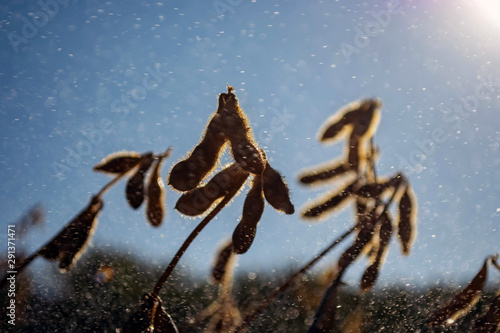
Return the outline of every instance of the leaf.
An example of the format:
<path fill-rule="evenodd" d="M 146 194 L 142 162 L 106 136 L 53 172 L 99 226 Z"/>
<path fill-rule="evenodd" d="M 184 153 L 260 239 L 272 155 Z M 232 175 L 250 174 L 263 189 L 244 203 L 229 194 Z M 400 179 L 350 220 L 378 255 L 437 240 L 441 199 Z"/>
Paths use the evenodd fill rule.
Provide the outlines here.
<path fill-rule="evenodd" d="M 194 189 L 206 176 L 214 167 L 226 142 L 227 138 L 222 131 L 221 127 L 220 102 L 219 103 L 219 111 L 214 114 L 209 123 L 200 143 L 196 146 L 192 152 L 186 159 L 179 162 L 175 165 L 170 173 L 169 180 L 169 185 L 180 191 L 188 191 Z"/>
<path fill-rule="evenodd" d="M 415 196 L 410 186 L 408 184 L 400 200 L 399 205 L 399 213 L 398 234 L 402 248 L 403 255 L 409 255 L 411 247 L 413 243 L 416 236 L 416 212 L 417 212 Z"/>
<path fill-rule="evenodd" d="M 226 242 L 224 246 L 220 249 L 216 257 L 215 263 L 212 270 L 212 277 L 215 282 L 221 284 L 228 270 L 234 264 L 233 246 L 232 242 Z"/>
<path fill-rule="evenodd" d="M 126 323 L 122 331 L 124 333 L 178 333 L 178 329 L 169 314 L 165 312 L 162 306 L 161 299 L 158 297 L 154 297 L 150 294 L 145 294 L 141 302 L 140 309 L 132 315 Z"/>
<path fill-rule="evenodd" d="M 316 218 L 328 213 L 337 208 L 341 206 L 346 201 L 355 198 L 351 195 L 353 192 L 354 185 L 356 182 L 356 180 L 340 190 L 329 195 L 326 200 L 324 199 L 318 203 L 311 207 L 305 209 L 302 214 L 302 217 L 307 218 Z"/>
<path fill-rule="evenodd" d="M 290 199 L 288 185 L 284 182 L 282 177 L 279 172 L 272 168 L 267 161 L 266 167 L 263 173 L 263 189 L 265 198 L 276 210 L 281 211 L 287 214 L 292 214 L 295 212 L 294 207 Z"/>
<path fill-rule="evenodd" d="M 142 155 L 140 164 L 138 169 L 129 179 L 126 186 L 126 199 L 130 206 L 134 209 L 138 209 L 144 201 L 145 197 L 144 183 L 145 179 L 145 174 L 149 169 L 154 161 L 154 157 L 153 153 L 146 153 Z"/>
<path fill-rule="evenodd" d="M 153 165 L 151 173 L 149 177 L 147 193 L 147 199 L 146 214 L 148 219 L 153 226 L 158 226 L 161 224 L 164 217 L 165 210 L 164 208 L 165 196 L 165 192 L 163 180 L 160 175 L 162 159 L 156 159 Z"/>
<path fill-rule="evenodd" d="M 230 190 L 242 186 L 242 185 L 248 176 L 248 173 L 240 168 L 235 162 L 228 167 L 217 173 L 206 185 L 192 190 L 183 194 L 178 200 L 175 207 L 182 214 L 190 216 L 196 216 L 204 213 L 212 206 L 215 201 L 225 196 Z"/>
<path fill-rule="evenodd" d="M 233 232 L 232 240 L 235 253 L 242 254 L 248 251 L 255 237 L 257 225 L 263 213 L 265 204 L 262 192 L 262 176 L 258 175 L 254 177 L 254 178 L 252 187 L 248 193 L 244 203 L 243 212 L 241 220 Z"/>
<path fill-rule="evenodd" d="M 448 326 L 452 324 L 459 318 L 469 312 L 479 299 L 487 279 L 487 265 L 489 258 L 486 258 L 482 267 L 473 280 L 446 305 L 434 311 L 427 320 L 427 325 L 431 327 Z"/>
<path fill-rule="evenodd" d="M 102 172 L 114 174 L 122 174 L 127 172 L 136 166 L 141 162 L 141 155 L 136 152 L 123 151 L 109 155 L 99 163 L 92 168 L 96 172 Z"/>
<path fill-rule="evenodd" d="M 77 216 L 54 238 L 37 253 L 48 260 L 59 261 L 59 267 L 62 272 L 67 272 L 71 267 L 79 258 L 85 249 L 86 245 L 92 236 L 97 224 L 97 218 L 98 214 L 103 207 L 103 203 L 100 197 L 94 196 L 91 200 L 86 208 Z"/>
<path fill-rule="evenodd" d="M 350 170 L 348 166 L 343 162 L 335 162 L 334 164 L 323 167 L 318 170 L 309 171 L 299 176 L 299 181 L 303 184 L 309 185 L 322 182 L 339 176 L 344 174 Z"/>

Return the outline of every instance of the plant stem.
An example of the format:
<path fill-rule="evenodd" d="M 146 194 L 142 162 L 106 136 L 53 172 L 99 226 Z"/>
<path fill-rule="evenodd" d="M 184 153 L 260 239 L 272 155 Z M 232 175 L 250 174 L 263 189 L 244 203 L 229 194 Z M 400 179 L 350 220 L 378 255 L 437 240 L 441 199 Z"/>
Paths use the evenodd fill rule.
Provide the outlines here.
<path fill-rule="evenodd" d="M 175 267 L 187 249 L 196 237 L 213 218 L 229 203 L 239 190 L 242 187 L 238 187 L 231 189 L 228 193 L 218 205 L 201 221 L 186 239 L 177 252 L 165 270 L 156 284 L 152 293 L 152 297 L 158 297 L 160 291 L 163 285 L 167 280 L 173 271 Z"/>
<path fill-rule="evenodd" d="M 354 231 L 356 230 L 356 227 L 353 227 L 347 231 L 336 239 L 331 244 L 294 274 L 288 278 L 289 279 L 279 287 L 270 295 L 260 302 L 259 301 L 259 305 L 249 312 L 245 317 L 242 323 L 239 327 L 236 328 L 235 332 L 241 332 L 248 327 L 249 323 L 254 319 L 266 308 L 267 308 L 272 301 L 283 292 L 293 285 L 293 281 L 299 276 L 305 273 L 309 269 L 318 261 L 322 258 L 337 245 L 342 241 Z"/>
<path fill-rule="evenodd" d="M 39 252 L 55 239 L 51 239 L 50 241 L 46 243 L 38 250 L 25 259 L 18 265 L 16 267 L 14 271 L 16 271 L 16 275 L 20 273 L 37 257 Z M 100 197 L 116 183 L 128 173 L 128 172 L 118 175 L 104 186 L 94 197 Z M 0 290 L 6 285 L 8 274 L 0 281 Z M 57 237 L 58 233 L 55 237 Z"/>

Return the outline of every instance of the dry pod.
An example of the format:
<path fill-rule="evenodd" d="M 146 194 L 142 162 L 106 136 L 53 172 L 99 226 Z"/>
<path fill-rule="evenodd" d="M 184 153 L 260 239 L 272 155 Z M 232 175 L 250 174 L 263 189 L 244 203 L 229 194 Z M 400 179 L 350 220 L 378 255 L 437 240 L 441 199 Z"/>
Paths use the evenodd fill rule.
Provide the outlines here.
<path fill-rule="evenodd" d="M 313 184 L 322 182 L 344 174 L 351 169 L 344 163 L 335 162 L 333 165 L 329 165 L 318 170 L 314 170 L 306 172 L 299 176 L 299 181 L 303 184 Z"/>
<path fill-rule="evenodd" d="M 130 206 L 135 209 L 139 208 L 143 202 L 145 198 L 145 190 L 144 188 L 145 174 L 149 169 L 154 161 L 154 157 L 153 153 L 146 153 L 142 155 L 140 164 L 137 170 L 129 179 L 126 186 L 126 198 Z"/>
<path fill-rule="evenodd" d="M 354 198 L 352 195 L 355 184 L 357 181 L 356 179 L 347 186 L 339 191 L 335 192 L 333 194 L 328 195 L 327 200 L 323 199 L 320 203 L 313 206 L 304 210 L 302 214 L 303 218 L 316 218 L 321 216 L 329 212 L 343 204 L 346 200 Z"/>
<path fill-rule="evenodd" d="M 478 318 L 473 327 L 473 333 L 495 333 L 500 327 L 500 291 L 494 298 L 490 305 L 488 310 Z"/>
<path fill-rule="evenodd" d="M 355 102 L 348 105 L 340 110 L 335 114 L 325 121 L 320 131 L 319 138 L 320 141 L 327 141 L 334 140 L 341 136 L 344 133 L 353 129 L 351 125 L 354 120 L 355 113 L 354 112 L 359 105 L 359 102 Z"/>
<path fill-rule="evenodd" d="M 417 212 L 415 196 L 410 186 L 407 185 L 399 203 L 399 215 L 398 230 L 398 234 L 402 247 L 402 251 L 404 255 L 409 255 L 411 247 L 415 238 L 416 234 L 416 210 Z"/>
<path fill-rule="evenodd" d="M 369 216 L 366 217 L 361 226 L 357 236 L 354 242 L 341 256 L 337 264 L 338 270 L 340 272 L 344 271 L 361 253 L 365 248 L 371 242 L 374 235 L 376 222 L 374 215 L 376 212 L 376 208 L 374 208 Z"/>
<path fill-rule="evenodd" d="M 202 214 L 210 208 L 215 201 L 223 197 L 232 189 L 241 187 L 248 176 L 247 172 L 240 169 L 237 163 L 233 163 L 228 167 L 219 172 L 205 185 L 185 193 L 177 201 L 175 208 L 182 214 L 190 216 L 196 216 Z"/>
<path fill-rule="evenodd" d="M 212 270 L 212 277 L 215 282 L 219 284 L 223 281 L 226 274 L 234 262 L 233 247 L 232 242 L 229 242 L 223 246 L 219 251 L 216 257 L 216 261 Z"/>
<path fill-rule="evenodd" d="M 484 262 L 483 266 L 471 282 L 446 305 L 446 306 L 439 308 L 433 312 L 427 321 L 427 325 L 430 327 L 448 326 L 454 323 L 459 318 L 469 312 L 473 306 L 477 303 L 479 299 L 487 279 L 487 265 L 489 258 L 487 258 Z"/>
<path fill-rule="evenodd" d="M 97 218 L 98 214 L 103 207 L 103 203 L 100 197 L 94 196 L 86 208 L 67 225 L 59 234 L 40 250 L 37 254 L 49 260 L 59 261 L 59 268 L 64 272 L 68 271 L 71 267 L 79 258 L 83 252 L 94 231 L 97 224 Z"/>
<path fill-rule="evenodd" d="M 188 191 L 194 189 L 214 167 L 217 161 L 227 139 L 221 130 L 220 109 L 213 116 L 207 127 L 201 142 L 197 145 L 188 158 L 176 164 L 171 171 L 169 178 L 169 185 L 180 191 Z"/>
<path fill-rule="evenodd" d="M 158 158 L 154 163 L 149 178 L 147 192 L 147 199 L 146 214 L 149 221 L 153 226 L 159 226 L 163 220 L 164 216 L 165 208 L 164 210 L 165 193 L 164 184 L 160 174 L 162 159 Z"/>
<path fill-rule="evenodd" d="M 93 170 L 97 172 L 102 172 L 114 174 L 121 174 L 125 173 L 129 171 L 136 166 L 141 162 L 141 155 L 136 152 L 132 152 L 124 151 L 111 154 L 104 159 L 98 164 L 94 166 Z"/>
<path fill-rule="evenodd" d="M 170 316 L 162 307 L 162 303 L 159 297 L 154 297 L 149 294 L 145 294 L 142 299 L 139 311 L 135 312 L 126 323 L 122 331 L 124 333 L 178 333 L 178 329 Z"/>
<path fill-rule="evenodd" d="M 225 101 L 225 107 L 221 114 L 222 123 L 224 132 L 231 144 L 232 153 L 235 160 L 244 170 L 254 174 L 260 174 L 264 171 L 265 163 L 264 159 L 260 151 L 255 144 L 245 115 L 243 111 L 239 106 L 237 98 L 232 92 L 235 89 L 232 87 L 228 87 L 228 94 L 221 94 Z"/>
<path fill-rule="evenodd" d="M 352 135 L 359 137 L 369 138 L 373 135 L 377 128 L 380 120 L 380 111 L 381 101 L 377 99 L 367 99 L 362 101 L 360 106 L 355 112 Z"/>
<path fill-rule="evenodd" d="M 265 204 L 262 192 L 262 177 L 258 175 L 254 177 L 254 178 L 252 187 L 248 193 L 244 203 L 242 218 L 233 233 L 232 240 L 235 253 L 242 254 L 248 251 L 255 237 L 257 225 L 263 213 Z"/>
<path fill-rule="evenodd" d="M 387 254 L 389 244 L 392 233 L 392 222 L 390 216 L 385 210 L 380 217 L 381 221 L 379 232 L 379 239 L 377 251 L 374 260 L 366 270 L 363 275 L 361 280 L 361 284 L 360 289 L 364 292 L 371 290 L 375 283 L 378 277 L 379 272 Z"/>
<path fill-rule="evenodd" d="M 287 186 L 279 172 L 272 168 L 267 161 L 266 167 L 263 173 L 263 189 L 265 198 L 276 210 L 281 211 L 287 214 L 293 214 L 295 210 L 293 205 L 290 200 L 288 186 Z"/>

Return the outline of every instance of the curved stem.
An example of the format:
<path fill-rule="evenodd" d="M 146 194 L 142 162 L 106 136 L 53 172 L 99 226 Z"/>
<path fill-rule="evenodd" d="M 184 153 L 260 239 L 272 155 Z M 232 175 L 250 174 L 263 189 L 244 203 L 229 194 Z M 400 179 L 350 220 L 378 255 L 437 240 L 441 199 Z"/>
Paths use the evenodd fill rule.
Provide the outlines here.
<path fill-rule="evenodd" d="M 298 271 L 288 278 L 289 279 L 279 287 L 270 295 L 260 302 L 259 301 L 259 305 L 249 312 L 245 317 L 242 323 L 236 328 L 235 332 L 241 332 L 248 327 L 249 323 L 254 319 L 266 308 L 267 308 L 272 301 L 283 292 L 293 285 L 293 281 L 298 277 L 303 274 L 308 270 L 318 261 L 322 258 L 337 245 L 341 242 L 353 232 L 357 229 L 353 227 L 340 236 L 334 241 L 326 248 L 305 265 Z"/>
<path fill-rule="evenodd" d="M 201 221 L 186 239 L 182 245 L 174 256 L 170 263 L 165 270 L 156 284 L 152 293 L 152 297 L 158 297 L 160 291 L 163 285 L 167 280 L 173 271 L 175 267 L 185 252 L 192 242 L 197 236 L 212 219 L 229 203 L 239 190 L 242 187 L 240 186 L 231 190 L 217 206 Z"/>

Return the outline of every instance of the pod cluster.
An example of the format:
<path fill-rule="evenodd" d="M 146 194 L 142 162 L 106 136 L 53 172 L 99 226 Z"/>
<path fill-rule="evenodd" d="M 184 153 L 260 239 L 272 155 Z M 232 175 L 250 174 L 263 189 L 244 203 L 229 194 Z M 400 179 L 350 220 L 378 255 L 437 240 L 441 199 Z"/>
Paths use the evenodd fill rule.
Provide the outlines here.
<path fill-rule="evenodd" d="M 252 176 L 252 186 L 246 197 L 241 220 L 233 233 L 233 250 L 239 254 L 245 253 L 249 248 L 255 236 L 257 225 L 262 215 L 266 201 L 276 209 L 287 214 L 293 214 L 294 207 L 290 200 L 288 187 L 279 172 L 272 168 L 266 158 L 264 152 L 259 149 L 253 138 L 248 121 L 233 92 L 234 88 L 228 86 L 228 91 L 219 95 L 217 111 L 213 114 L 209 122 L 200 142 L 187 157 L 176 164 L 171 171 L 168 182 L 174 189 L 184 192 L 177 202 L 175 208 L 184 215 L 197 216 L 206 212 L 214 203 L 230 194 L 238 192 L 248 178 Z M 208 174 L 213 170 L 219 159 L 220 153 L 229 145 L 234 162 L 217 173 L 205 183 L 201 184 Z"/>
<path fill-rule="evenodd" d="M 171 149 L 170 147 L 166 152 L 160 155 L 156 155 L 151 152 L 140 154 L 136 152 L 124 151 L 112 154 L 107 157 L 94 167 L 94 171 L 106 173 L 115 176 L 123 176 L 124 174 L 131 173 L 126 185 L 125 195 L 128 203 L 133 209 L 138 209 L 146 200 L 146 216 L 149 222 L 154 226 L 158 226 L 162 223 L 165 213 L 164 203 L 165 201 L 165 186 L 160 174 L 162 162 L 163 159 L 169 156 Z M 149 170 L 149 177 L 146 176 Z"/>
<path fill-rule="evenodd" d="M 355 227 L 356 237 L 353 243 L 341 256 L 337 264 L 337 271 L 342 272 L 362 254 L 368 254 L 370 262 L 361 279 L 361 289 L 368 292 L 375 283 L 382 265 L 385 259 L 394 228 L 396 227 L 403 254 L 408 255 L 416 234 L 416 202 L 415 197 L 406 177 L 399 173 L 390 178 L 377 178 L 374 164 L 378 154 L 378 150 L 373 143 L 373 138 L 379 122 L 381 102 L 377 99 L 367 99 L 349 104 L 323 124 L 319 137 L 321 143 L 337 139 L 344 134 L 348 135 L 347 157 L 317 168 L 307 170 L 299 176 L 299 181 L 305 185 L 323 184 L 327 181 L 336 178 L 342 182 L 342 186 L 307 205 L 302 212 L 302 218 L 313 220 L 320 219 L 350 203 L 356 204 L 356 223 Z M 389 206 L 394 198 L 400 211 L 396 223 L 389 212 Z"/>

